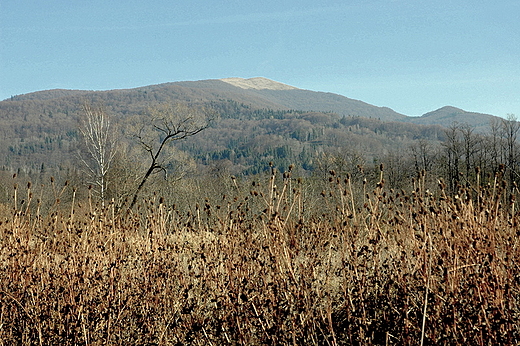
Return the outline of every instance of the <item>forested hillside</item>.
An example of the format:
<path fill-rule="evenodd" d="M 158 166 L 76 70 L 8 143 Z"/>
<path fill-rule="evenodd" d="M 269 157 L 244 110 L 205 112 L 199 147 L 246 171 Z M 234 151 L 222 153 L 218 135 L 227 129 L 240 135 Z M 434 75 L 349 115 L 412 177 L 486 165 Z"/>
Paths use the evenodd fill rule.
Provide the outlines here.
<path fill-rule="evenodd" d="M 437 143 L 444 138 L 444 132 L 440 126 L 425 126 L 394 122 L 384 122 L 378 119 L 338 115 L 334 113 L 308 112 L 297 110 L 281 110 L 261 109 L 231 100 L 216 100 L 202 103 L 220 115 L 201 136 L 197 136 L 178 144 L 178 148 L 188 153 L 201 165 L 210 165 L 226 159 L 235 173 L 257 173 L 271 160 L 282 167 L 298 162 L 305 170 L 315 170 L 317 154 L 332 153 L 339 150 L 369 161 L 380 158 L 390 152 L 406 150 L 415 140 L 422 139 Z M 102 105 L 117 130 L 113 135 L 117 136 L 128 150 L 133 151 L 137 143 L 132 138 L 132 128 L 136 123 L 149 121 L 149 111 L 156 102 L 145 97 L 134 102 L 123 103 L 126 99 L 110 102 L 111 98 L 103 99 L 97 94 L 87 99 L 83 95 L 40 101 L 9 101 L 1 104 L 1 120 L 4 124 L 1 149 L 4 159 L 0 164 L 7 170 L 37 171 L 43 168 L 63 167 L 74 162 L 82 140 L 78 130 L 83 114 L 82 103 Z M 158 103 L 164 103 L 170 100 L 158 98 Z"/>
<path fill-rule="evenodd" d="M 26 174 L 43 179 L 53 176 L 85 182 L 81 177 L 85 174 L 85 139 L 79 130 L 85 119 L 85 104 L 101 109 L 111 124 L 110 135 L 118 144 L 111 173 L 120 180 L 118 185 L 129 189 L 146 166 L 149 154 L 136 137 L 137 132 L 151 121 L 154 110 L 161 105 L 181 103 L 191 107 L 205 107 L 216 115 L 202 133 L 170 144 L 161 158 L 161 176 L 170 179 L 180 178 L 187 174 L 219 177 L 252 175 L 263 172 L 272 165 L 285 172 L 291 164 L 304 176 L 323 174 L 333 170 L 354 176 L 377 171 L 380 164 L 384 164 L 388 183 L 398 188 L 423 172 L 444 178 L 453 191 L 459 183 L 468 183 L 476 178 L 475 168 L 479 167 L 484 177 L 493 177 L 501 169 L 511 182 L 518 176 L 519 151 L 517 142 L 518 124 L 514 118 L 506 120 L 482 114 L 470 113 L 449 106 L 413 119 L 384 108 L 373 106 L 338 95 L 302 90 L 264 79 L 235 81 L 237 85 L 221 80 L 171 83 L 127 90 L 91 91 L 52 90 L 17 96 L 0 103 L 0 167 L 3 172 Z M 473 125 L 455 120 L 477 119 Z M 331 109 L 343 110 L 334 113 Z"/>

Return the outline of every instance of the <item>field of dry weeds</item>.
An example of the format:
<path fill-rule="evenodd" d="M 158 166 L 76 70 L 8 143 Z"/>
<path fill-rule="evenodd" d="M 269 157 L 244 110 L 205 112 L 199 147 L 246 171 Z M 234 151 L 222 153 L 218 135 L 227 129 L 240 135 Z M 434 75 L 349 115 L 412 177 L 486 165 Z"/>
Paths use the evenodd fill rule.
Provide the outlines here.
<path fill-rule="evenodd" d="M 510 345 L 520 343 L 520 227 L 515 198 L 498 179 L 492 185 L 463 188 L 455 195 L 447 195 L 441 181 L 436 189 L 427 190 L 419 178 L 411 191 L 394 191 L 385 187 L 382 180 L 375 186 L 355 186 L 348 177 L 338 177 L 333 171 L 321 191 L 308 190 L 304 180 L 274 173 L 263 181 L 238 187 L 234 195 L 209 196 L 188 208 L 171 205 L 159 196 L 144 200 L 133 212 L 119 212 L 110 202 L 102 209 L 91 200 L 76 201 L 74 189 L 66 185 L 62 189 L 72 197 L 67 204 L 58 200 L 44 213 L 39 209 L 42 201 L 32 196 L 55 196 L 19 182 L 12 205 L 3 206 L 0 228 L 0 345 L 401 345 Z"/>

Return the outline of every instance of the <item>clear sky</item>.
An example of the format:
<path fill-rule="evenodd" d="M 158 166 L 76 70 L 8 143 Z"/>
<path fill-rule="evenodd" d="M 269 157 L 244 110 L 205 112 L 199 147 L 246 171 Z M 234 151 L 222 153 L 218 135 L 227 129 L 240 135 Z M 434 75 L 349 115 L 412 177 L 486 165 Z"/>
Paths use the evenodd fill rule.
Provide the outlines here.
<path fill-rule="evenodd" d="M 449 105 L 473 111 L 502 116 L 512 113 L 520 117 L 520 0 L 313 0 L 230 0 L 226 1 L 168 0 L 0 0 L 0 100 L 14 95 L 53 88 L 99 90 L 135 87 L 166 82 L 233 77 L 265 77 L 304 89 L 332 92 L 380 106 L 386 106 L 406 115 L 418 115 Z"/>

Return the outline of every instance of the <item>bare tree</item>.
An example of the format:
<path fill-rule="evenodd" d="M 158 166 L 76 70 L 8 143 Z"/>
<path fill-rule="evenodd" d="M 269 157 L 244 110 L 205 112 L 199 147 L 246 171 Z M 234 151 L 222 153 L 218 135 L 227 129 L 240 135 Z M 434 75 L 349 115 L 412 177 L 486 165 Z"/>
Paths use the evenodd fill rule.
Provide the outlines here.
<path fill-rule="evenodd" d="M 518 138 L 520 131 L 520 124 L 514 114 L 508 114 L 507 119 L 502 119 L 503 144 L 504 162 L 506 166 L 509 171 L 509 179 L 511 184 L 518 179 L 520 175 L 517 171 L 518 169 L 517 167 L 520 160 L 519 157 Z"/>
<path fill-rule="evenodd" d="M 460 178 L 459 174 L 460 170 L 460 166 L 464 156 L 463 143 L 460 132 L 460 124 L 454 123 L 445 130 L 446 140 L 441 144 L 444 148 L 445 161 L 446 167 L 446 172 L 448 181 L 448 185 L 451 191 L 456 191 Z"/>
<path fill-rule="evenodd" d="M 190 107 L 184 104 L 177 104 L 173 105 L 163 105 L 151 110 L 151 118 L 150 122 L 140 127 L 135 136 L 138 141 L 147 153 L 149 154 L 150 162 L 149 166 L 135 192 L 131 203 L 129 209 L 133 208 L 137 201 L 138 195 L 150 176 L 155 172 L 162 171 L 167 174 L 166 164 L 163 157 L 168 146 L 174 141 L 181 140 L 199 133 L 208 127 L 210 121 L 215 117 L 215 113 L 209 109 L 202 107 Z"/>
<path fill-rule="evenodd" d="M 499 165 L 502 163 L 501 160 L 502 153 L 501 148 L 502 144 L 501 131 L 501 123 L 497 118 L 492 118 L 490 122 L 490 132 L 487 137 L 487 142 L 486 149 L 487 147 L 489 152 L 490 170 L 490 175 L 493 176 L 499 171 Z"/>
<path fill-rule="evenodd" d="M 83 109 L 85 116 L 81 121 L 80 130 L 84 140 L 85 150 L 85 155 L 81 155 L 81 159 L 86 167 L 90 177 L 90 182 L 95 186 L 103 206 L 106 197 L 107 183 L 107 175 L 116 152 L 116 138 L 109 118 L 102 107 L 93 107 L 88 104 L 84 104 Z"/>
<path fill-rule="evenodd" d="M 432 143 L 425 139 L 421 138 L 410 145 L 409 148 L 413 161 L 416 172 L 418 174 L 422 171 L 429 172 L 433 169 L 436 156 L 435 149 Z"/>
<path fill-rule="evenodd" d="M 464 173 L 468 183 L 470 182 L 470 178 L 473 174 L 474 170 L 478 166 L 477 162 L 478 162 L 477 158 L 480 154 L 482 150 L 482 138 L 479 134 L 475 133 L 474 128 L 468 124 L 461 124 L 459 129 L 461 136 L 461 140 L 463 156 L 465 161 L 464 167 L 465 171 Z"/>

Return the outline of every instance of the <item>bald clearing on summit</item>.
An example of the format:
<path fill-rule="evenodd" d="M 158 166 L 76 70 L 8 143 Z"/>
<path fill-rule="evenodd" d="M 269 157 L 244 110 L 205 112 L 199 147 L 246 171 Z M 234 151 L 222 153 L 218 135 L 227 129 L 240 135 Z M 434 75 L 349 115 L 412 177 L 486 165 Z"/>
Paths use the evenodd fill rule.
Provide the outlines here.
<path fill-rule="evenodd" d="M 227 83 L 243 89 L 255 89 L 259 90 L 263 89 L 276 90 L 294 90 L 298 89 L 298 88 L 261 77 L 255 77 L 247 79 L 239 78 L 225 78 L 220 80 Z"/>

